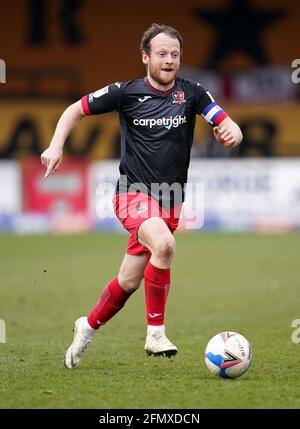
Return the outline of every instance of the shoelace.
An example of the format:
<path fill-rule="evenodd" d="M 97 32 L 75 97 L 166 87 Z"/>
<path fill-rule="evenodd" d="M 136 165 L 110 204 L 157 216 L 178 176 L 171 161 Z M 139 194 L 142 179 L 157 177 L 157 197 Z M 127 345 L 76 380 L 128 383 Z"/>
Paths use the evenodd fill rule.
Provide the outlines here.
<path fill-rule="evenodd" d="M 172 346 L 172 344 L 165 335 L 164 335 L 159 332 L 155 332 L 155 333 L 151 335 L 156 341 L 160 341 L 163 345 Z"/>

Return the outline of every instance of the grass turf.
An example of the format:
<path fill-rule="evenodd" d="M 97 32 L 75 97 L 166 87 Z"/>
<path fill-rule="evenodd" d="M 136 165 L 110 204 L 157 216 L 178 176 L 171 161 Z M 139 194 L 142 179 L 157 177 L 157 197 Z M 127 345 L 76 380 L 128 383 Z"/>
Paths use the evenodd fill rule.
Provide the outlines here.
<path fill-rule="evenodd" d="M 77 317 L 87 314 L 97 300 L 105 284 L 115 276 L 122 259 L 127 237 L 123 235 L 103 234 L 68 236 L 0 236 L 0 318 L 6 322 L 7 343 L 0 345 L 0 408 L 255 408 L 300 408 L 300 344 L 292 344 L 292 320 L 299 318 L 299 257 L 300 235 L 201 234 L 176 235 L 177 250 L 172 270 L 172 285 L 168 301 L 166 322 L 168 336 L 178 347 L 179 353 L 174 359 L 145 357 L 143 349 L 145 338 L 145 317 L 143 287 L 129 300 L 124 309 L 97 334 L 80 365 L 73 371 L 65 369 L 62 362 L 65 349 L 71 343 L 73 323 Z M 231 330 L 242 333 L 252 344 L 254 357 L 250 370 L 237 380 L 224 380 L 209 374 L 204 362 L 203 353 L 208 340 L 222 330 Z"/>

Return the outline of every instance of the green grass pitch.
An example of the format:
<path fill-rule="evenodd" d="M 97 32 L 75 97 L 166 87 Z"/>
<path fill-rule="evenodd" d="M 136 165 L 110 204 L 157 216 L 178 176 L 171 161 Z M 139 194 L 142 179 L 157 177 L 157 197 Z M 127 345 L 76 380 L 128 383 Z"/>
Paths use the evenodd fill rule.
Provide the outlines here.
<path fill-rule="evenodd" d="M 199 234 L 176 234 L 177 249 L 172 271 L 172 281 L 166 313 L 167 335 L 178 346 L 178 354 L 174 359 L 147 357 L 143 354 L 146 328 L 143 285 L 131 298 L 121 312 L 99 331 L 79 366 L 73 372 L 63 367 L 64 351 L 71 341 L 74 320 L 82 315 L 86 315 L 98 299 L 102 289 L 116 274 L 122 259 L 127 239 L 126 235 L 98 234 L 70 236 L 0 236 L 0 318 L 6 322 L 6 343 L 0 343 L 0 408 L 263 408 L 300 408 L 300 344 L 291 342 L 292 320 L 300 318 L 300 265 L 299 260 L 300 234 L 268 235 L 197 233 Z M 209 373 L 205 365 L 203 355 L 206 344 L 212 336 L 223 330 L 233 330 L 245 336 L 253 346 L 253 363 L 248 372 L 238 379 L 224 380 Z"/>

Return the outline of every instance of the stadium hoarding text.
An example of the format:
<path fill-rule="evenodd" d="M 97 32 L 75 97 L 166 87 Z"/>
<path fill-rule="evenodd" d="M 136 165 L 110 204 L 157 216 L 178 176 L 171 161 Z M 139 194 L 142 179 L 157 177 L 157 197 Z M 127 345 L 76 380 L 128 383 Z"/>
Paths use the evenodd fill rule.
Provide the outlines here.
<path fill-rule="evenodd" d="M 226 231 L 288 231 L 300 228 L 300 159 L 295 158 L 267 159 L 253 159 L 195 160 L 191 161 L 186 189 L 186 197 L 178 229 L 187 230 L 208 229 Z M 31 232 L 66 231 L 71 232 L 93 230 L 113 230 L 122 231 L 121 223 L 116 219 L 113 207 L 112 200 L 119 175 L 119 161 L 99 161 L 88 164 L 79 161 L 73 162 L 66 160 L 59 171 L 48 179 L 43 178 L 43 168 L 39 163 L 39 159 L 22 166 L 15 162 L 1 162 L 0 175 L 0 230 L 23 232 Z M 21 182 L 21 171 L 23 171 L 24 183 Z"/>
<path fill-rule="evenodd" d="M 256 230 L 291 229 L 300 227 L 300 175 L 298 159 L 280 159 L 272 160 L 250 159 L 242 160 L 208 161 L 200 161 L 191 164 L 189 181 L 202 181 L 205 185 L 205 227 L 226 230 Z"/>
<path fill-rule="evenodd" d="M 286 159 L 266 160 L 253 158 L 240 160 L 192 160 L 189 171 L 189 182 L 186 188 L 186 198 L 179 229 L 213 229 L 230 231 L 255 230 L 288 230 L 300 227 L 300 159 Z M 108 224 L 114 228 L 118 228 L 118 220 L 114 226 L 113 220 L 113 208 L 111 202 L 114 190 L 114 186 L 119 176 L 117 161 L 102 161 L 92 164 L 89 174 L 89 208 L 94 224 L 100 227 Z M 113 185 L 106 188 L 106 193 L 99 193 L 99 186 L 102 182 Z M 194 222 L 191 227 L 191 213 L 194 214 Z M 197 215 L 195 217 L 195 210 L 202 211 Z M 105 207 L 109 207 L 104 215 Z M 189 226 L 185 225 L 189 221 Z"/>

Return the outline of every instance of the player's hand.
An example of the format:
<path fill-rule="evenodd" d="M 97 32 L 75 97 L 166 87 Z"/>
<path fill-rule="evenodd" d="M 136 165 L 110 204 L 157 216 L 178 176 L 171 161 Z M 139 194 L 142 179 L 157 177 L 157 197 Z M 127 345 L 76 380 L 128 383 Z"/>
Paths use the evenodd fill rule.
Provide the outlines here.
<path fill-rule="evenodd" d="M 42 153 L 41 158 L 41 162 L 47 169 L 44 177 L 46 178 L 50 175 L 54 173 L 60 166 L 62 162 L 63 153 L 61 148 L 56 147 L 51 145 Z"/>
<path fill-rule="evenodd" d="M 222 126 L 224 127 L 214 127 L 213 130 L 214 135 L 217 142 L 227 148 L 233 148 L 239 145 L 242 139 L 242 136 L 239 128 L 228 126 L 229 127 Z"/>

